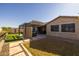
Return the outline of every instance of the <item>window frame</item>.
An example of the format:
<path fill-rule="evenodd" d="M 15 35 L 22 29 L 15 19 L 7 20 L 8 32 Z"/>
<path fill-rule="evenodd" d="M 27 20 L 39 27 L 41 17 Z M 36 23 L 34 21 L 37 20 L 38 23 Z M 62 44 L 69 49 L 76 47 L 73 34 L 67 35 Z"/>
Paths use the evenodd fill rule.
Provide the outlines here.
<path fill-rule="evenodd" d="M 71 23 L 67 24 L 62 24 L 61 27 L 61 32 L 75 32 L 75 23 Z"/>
<path fill-rule="evenodd" d="M 51 25 L 51 32 L 59 32 L 59 25 Z"/>

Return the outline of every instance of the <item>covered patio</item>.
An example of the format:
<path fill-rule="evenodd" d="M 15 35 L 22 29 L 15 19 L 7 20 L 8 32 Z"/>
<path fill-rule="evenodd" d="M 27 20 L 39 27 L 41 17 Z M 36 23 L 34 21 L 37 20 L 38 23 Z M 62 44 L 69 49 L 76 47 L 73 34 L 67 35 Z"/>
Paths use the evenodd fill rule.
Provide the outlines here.
<path fill-rule="evenodd" d="M 22 32 L 25 39 L 26 38 L 31 38 L 40 34 L 45 34 L 46 32 L 46 28 L 45 23 L 37 21 L 32 21 L 28 23 L 24 23 L 20 25 L 19 24 L 19 33 L 22 31 L 20 29 L 23 29 L 23 32 Z"/>

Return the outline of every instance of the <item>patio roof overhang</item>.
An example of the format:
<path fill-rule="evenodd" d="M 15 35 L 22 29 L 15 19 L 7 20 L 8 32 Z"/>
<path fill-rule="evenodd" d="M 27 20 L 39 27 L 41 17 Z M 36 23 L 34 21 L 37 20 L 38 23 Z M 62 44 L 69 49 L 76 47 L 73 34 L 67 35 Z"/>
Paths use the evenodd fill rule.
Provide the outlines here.
<path fill-rule="evenodd" d="M 24 23 L 21 25 L 19 25 L 20 28 L 29 27 L 38 27 L 46 25 L 45 24 L 41 22 L 33 21 L 32 21 L 28 23 Z"/>

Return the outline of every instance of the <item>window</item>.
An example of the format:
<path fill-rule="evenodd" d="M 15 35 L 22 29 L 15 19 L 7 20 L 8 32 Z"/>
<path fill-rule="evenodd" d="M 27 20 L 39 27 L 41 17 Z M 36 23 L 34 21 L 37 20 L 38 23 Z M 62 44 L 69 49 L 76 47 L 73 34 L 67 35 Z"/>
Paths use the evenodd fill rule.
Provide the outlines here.
<path fill-rule="evenodd" d="M 59 30 L 59 25 L 51 25 L 51 31 L 53 31 L 58 32 Z"/>
<path fill-rule="evenodd" d="M 61 31 L 64 32 L 75 32 L 75 24 L 73 23 L 69 24 L 62 24 L 61 27 Z"/>

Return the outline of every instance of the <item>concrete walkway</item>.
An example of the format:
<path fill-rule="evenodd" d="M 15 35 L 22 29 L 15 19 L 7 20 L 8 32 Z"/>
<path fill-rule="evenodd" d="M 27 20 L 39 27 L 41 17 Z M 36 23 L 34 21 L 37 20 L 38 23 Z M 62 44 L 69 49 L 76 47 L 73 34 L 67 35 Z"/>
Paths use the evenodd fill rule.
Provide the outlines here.
<path fill-rule="evenodd" d="M 4 45 L 1 52 L 0 51 L 0 56 L 27 56 L 20 45 L 20 43 L 24 42 L 21 40 L 22 41 L 18 41 L 6 43 Z"/>
<path fill-rule="evenodd" d="M 23 41 L 17 41 L 15 42 L 10 42 L 9 45 L 9 56 L 26 56 L 25 52 L 23 50 L 19 44 L 20 43 Z"/>
<path fill-rule="evenodd" d="M 32 38 L 32 40 L 40 40 L 47 37 L 45 36 L 47 35 L 41 35 L 43 34 L 39 35 L 38 35 Z"/>

